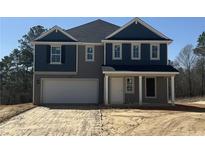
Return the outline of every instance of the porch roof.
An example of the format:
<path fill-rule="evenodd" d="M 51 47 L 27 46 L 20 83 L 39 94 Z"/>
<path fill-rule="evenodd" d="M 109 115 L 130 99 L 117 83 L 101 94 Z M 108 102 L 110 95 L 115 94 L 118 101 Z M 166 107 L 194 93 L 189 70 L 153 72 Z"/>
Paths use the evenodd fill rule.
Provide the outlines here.
<path fill-rule="evenodd" d="M 127 65 L 103 65 L 102 67 L 103 73 L 115 73 L 113 72 L 122 73 L 150 73 L 148 74 L 155 73 L 160 73 L 164 74 L 165 72 L 165 74 L 169 73 L 173 74 L 177 74 L 180 72 L 172 66 L 170 65 L 137 65 L 133 66 Z"/>

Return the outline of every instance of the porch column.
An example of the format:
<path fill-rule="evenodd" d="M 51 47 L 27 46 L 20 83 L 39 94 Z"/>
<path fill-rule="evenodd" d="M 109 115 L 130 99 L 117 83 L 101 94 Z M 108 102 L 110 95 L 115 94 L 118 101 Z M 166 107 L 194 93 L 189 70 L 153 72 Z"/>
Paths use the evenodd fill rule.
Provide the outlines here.
<path fill-rule="evenodd" d="M 172 105 L 174 105 L 175 97 L 175 93 L 174 80 L 175 77 L 173 76 L 171 76 L 171 101 Z"/>
<path fill-rule="evenodd" d="M 139 105 L 142 105 L 142 76 L 139 76 Z"/>
<path fill-rule="evenodd" d="M 109 79 L 107 75 L 105 75 L 104 80 L 104 96 L 105 102 L 103 103 L 108 104 L 108 93 L 109 95 L 108 88 L 109 90 L 108 85 L 108 79 Z"/>

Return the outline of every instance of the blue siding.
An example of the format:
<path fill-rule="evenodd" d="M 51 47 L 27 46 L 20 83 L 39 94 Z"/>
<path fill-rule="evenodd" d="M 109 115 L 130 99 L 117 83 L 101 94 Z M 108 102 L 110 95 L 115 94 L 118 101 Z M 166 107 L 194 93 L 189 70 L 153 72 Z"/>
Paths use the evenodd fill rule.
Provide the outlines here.
<path fill-rule="evenodd" d="M 49 64 L 48 62 L 48 58 L 51 57 L 47 55 L 48 53 L 48 45 L 36 45 L 35 48 L 35 71 L 52 71 L 61 72 L 63 71 L 68 72 L 72 72 L 76 71 L 76 46 L 74 45 L 65 45 L 65 50 L 64 54 L 65 58 L 64 58 L 65 60 L 63 64 L 55 65 L 57 64 Z"/>
<path fill-rule="evenodd" d="M 112 60 L 112 43 L 107 43 L 106 46 L 106 65 L 166 65 L 167 63 L 167 44 L 160 44 L 160 60 L 150 60 L 150 44 L 141 44 L 141 60 L 132 60 L 131 57 L 131 45 L 130 43 L 126 43 L 122 44 L 122 60 Z"/>
<path fill-rule="evenodd" d="M 54 31 L 42 38 L 36 41 L 44 41 L 59 42 L 61 41 L 66 42 L 76 42 L 74 40 L 65 35 L 59 31 L 56 32 L 54 29 Z"/>
<path fill-rule="evenodd" d="M 128 26 L 128 27 L 124 29 L 120 32 L 114 35 L 113 37 L 109 38 L 109 40 L 167 40 L 159 36 L 147 28 L 142 25 L 143 24 L 138 23 L 136 24 L 134 23 Z"/>

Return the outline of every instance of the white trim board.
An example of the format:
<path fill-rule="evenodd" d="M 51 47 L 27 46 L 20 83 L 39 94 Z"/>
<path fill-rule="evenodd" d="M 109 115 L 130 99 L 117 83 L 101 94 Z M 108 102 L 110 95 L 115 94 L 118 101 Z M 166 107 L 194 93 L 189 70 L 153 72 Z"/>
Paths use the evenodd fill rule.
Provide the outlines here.
<path fill-rule="evenodd" d="M 120 32 L 124 29 L 130 25 L 135 22 L 137 25 L 138 22 L 153 32 L 159 36 L 166 39 L 168 39 L 172 40 L 157 30 L 155 29 L 151 26 L 140 19 L 136 17 L 136 18 L 133 19 L 129 22 L 117 30 L 112 33 L 105 38 L 108 39 Z"/>
<path fill-rule="evenodd" d="M 94 45 L 99 46 L 97 45 L 102 46 L 103 46 L 103 43 L 95 43 L 81 42 L 57 42 L 43 41 L 32 41 L 32 44 L 36 45 L 34 44 L 39 45 L 45 45 L 52 44 L 59 45 L 57 44 L 66 45 Z"/>
<path fill-rule="evenodd" d="M 63 72 L 49 71 L 51 72 L 45 71 L 35 71 L 34 74 L 37 75 L 75 75 L 78 73 L 76 72 Z"/>
<path fill-rule="evenodd" d="M 106 65 L 106 43 L 103 43 L 104 51 L 104 65 Z"/>
<path fill-rule="evenodd" d="M 122 76 L 131 75 L 137 75 L 135 76 L 144 75 L 160 75 L 158 76 L 162 75 L 173 76 L 179 74 L 179 72 L 143 72 L 129 71 L 103 71 L 103 74 L 118 75 L 124 75 Z"/>
<path fill-rule="evenodd" d="M 167 40 L 103 40 L 100 42 L 107 43 L 164 43 L 169 44 L 173 41 Z"/>
<path fill-rule="evenodd" d="M 40 39 L 46 36 L 52 32 L 56 30 L 60 31 L 62 33 L 68 37 L 74 40 L 74 41 L 78 41 L 78 40 L 66 32 L 61 28 L 59 26 L 55 26 L 53 27 L 49 30 L 45 32 L 41 35 L 35 39 L 35 41 Z"/>

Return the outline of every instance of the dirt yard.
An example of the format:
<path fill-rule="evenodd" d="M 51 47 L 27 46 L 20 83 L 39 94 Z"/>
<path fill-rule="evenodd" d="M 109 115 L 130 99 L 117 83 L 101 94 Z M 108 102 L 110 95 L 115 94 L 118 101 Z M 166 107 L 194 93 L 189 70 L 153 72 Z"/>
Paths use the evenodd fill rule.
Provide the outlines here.
<path fill-rule="evenodd" d="M 193 100 L 178 100 L 175 107 L 152 108 L 132 109 L 105 109 L 101 111 L 103 116 L 102 117 L 102 129 L 103 127 L 102 135 L 124 135 L 129 136 L 134 135 L 134 136 L 138 135 L 155 136 L 174 135 L 178 136 L 187 135 L 185 136 L 194 135 L 205 135 L 205 98 L 197 99 Z"/>
<path fill-rule="evenodd" d="M 157 135 L 193 135 L 205 135 L 205 113 L 185 112 L 177 111 L 179 112 L 171 111 L 164 111 L 152 110 L 150 111 L 146 110 L 132 109 L 134 110 L 126 109 L 117 109 L 112 110 L 104 110 L 102 111 L 103 115 L 103 120 L 102 118 L 103 126 L 103 135 L 124 135 L 128 136 L 133 135 L 144 135 L 148 136 Z"/>
<path fill-rule="evenodd" d="M 109 135 L 113 136 L 117 135 L 132 136 L 142 136 L 140 135 L 151 136 L 177 135 L 181 136 L 184 135 L 188 136 L 193 135 L 205 135 L 205 99 L 195 100 L 186 100 L 177 102 L 176 106 L 153 107 L 123 108 L 117 107 L 113 108 L 109 107 L 83 107 L 85 108 L 77 107 L 67 107 L 69 108 L 61 107 L 35 107 L 35 108 L 8 119 L 0 124 L 0 135 L 55 135 L 59 136 L 68 135 L 89 135 L 99 136 L 103 135 L 105 136 Z M 18 108 L 22 109 L 29 108 L 33 105 L 25 107 L 21 106 L 8 108 L 1 106 L 0 111 L 0 116 L 5 115 L 11 115 L 17 112 L 16 109 Z"/>
<path fill-rule="evenodd" d="M 3 121 L 8 119 L 23 112 L 28 110 L 34 107 L 35 106 L 31 103 L 24 103 L 26 104 L 11 105 L 0 105 L 0 123 L 3 122 Z"/>

